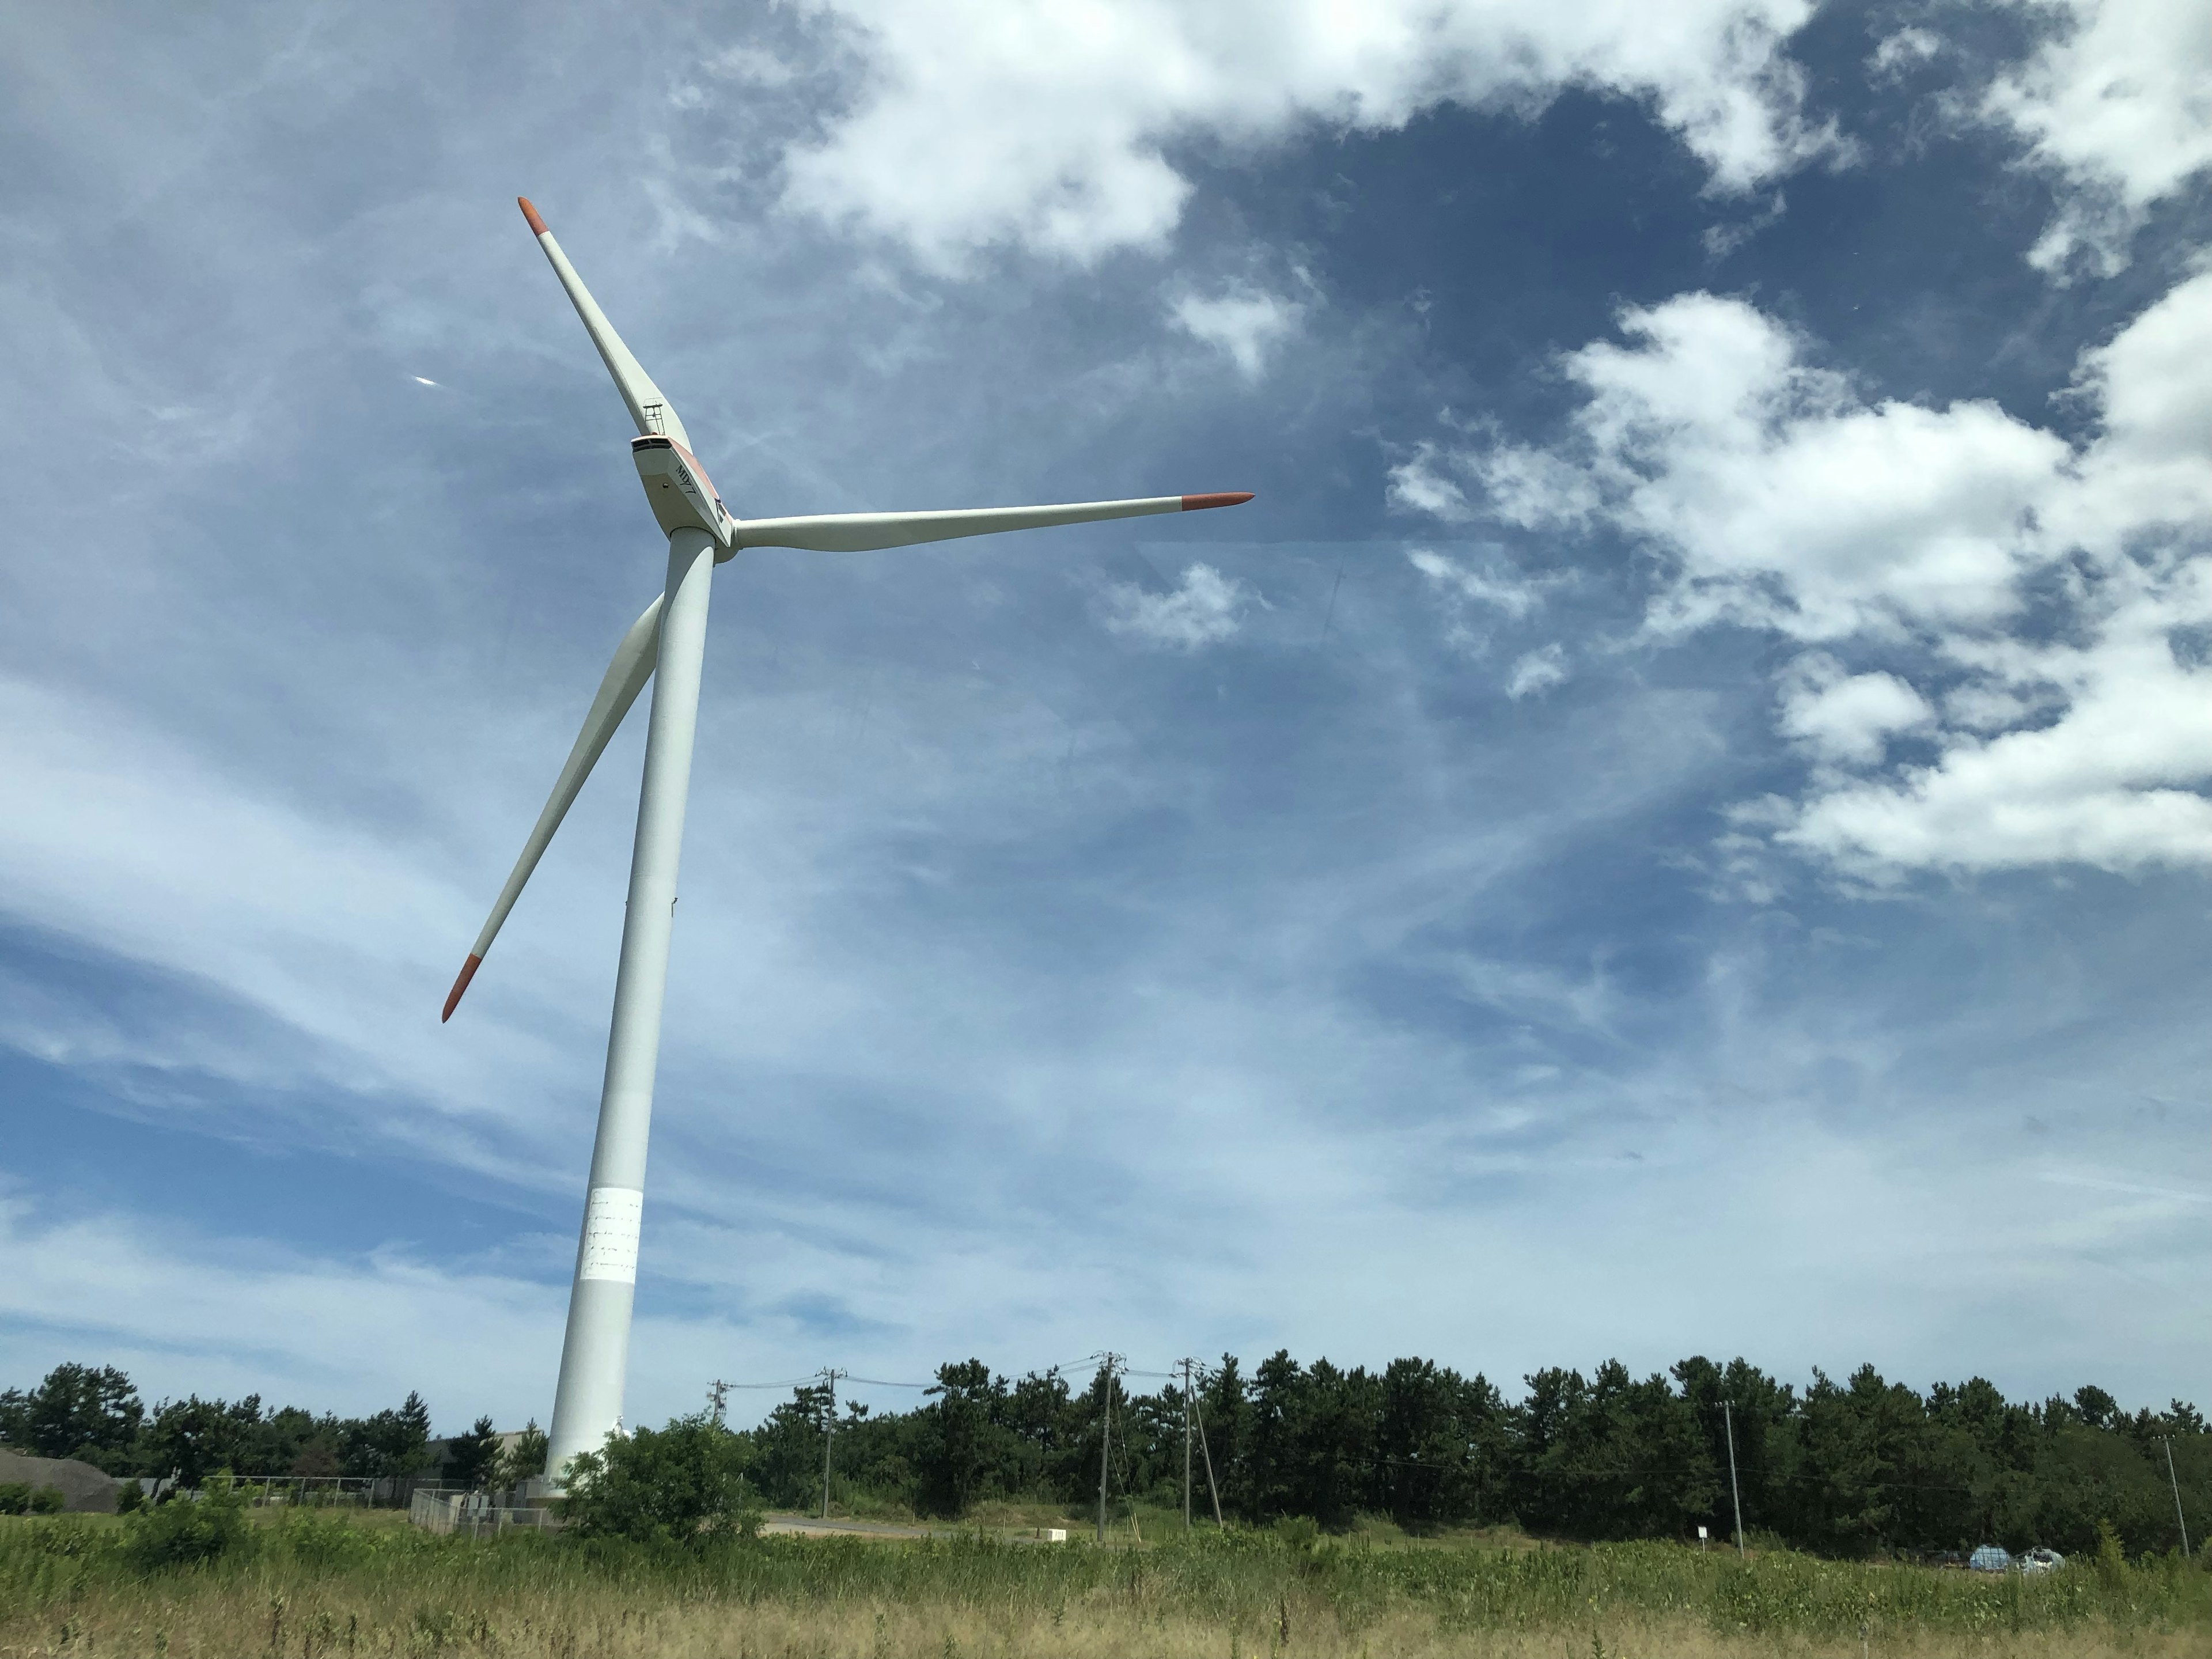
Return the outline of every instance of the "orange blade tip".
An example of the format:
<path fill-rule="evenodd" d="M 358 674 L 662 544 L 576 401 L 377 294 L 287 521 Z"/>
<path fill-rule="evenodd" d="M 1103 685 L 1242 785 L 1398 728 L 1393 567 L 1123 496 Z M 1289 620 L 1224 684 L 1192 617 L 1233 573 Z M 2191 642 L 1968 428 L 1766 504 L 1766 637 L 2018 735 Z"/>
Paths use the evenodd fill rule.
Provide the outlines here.
<path fill-rule="evenodd" d="M 471 954 L 459 972 L 446 1001 L 441 1017 L 441 1024 L 449 1020 L 483 959 L 479 955 Z"/>
<path fill-rule="evenodd" d="M 547 227 L 532 204 L 526 197 L 517 197 L 518 204 L 534 234 L 542 236 L 547 234 Z"/>
<path fill-rule="evenodd" d="M 1216 493 L 1186 495 L 1182 497 L 1182 511 L 1191 511 L 1239 505 L 1255 499 L 1253 492 L 1222 492 Z"/>

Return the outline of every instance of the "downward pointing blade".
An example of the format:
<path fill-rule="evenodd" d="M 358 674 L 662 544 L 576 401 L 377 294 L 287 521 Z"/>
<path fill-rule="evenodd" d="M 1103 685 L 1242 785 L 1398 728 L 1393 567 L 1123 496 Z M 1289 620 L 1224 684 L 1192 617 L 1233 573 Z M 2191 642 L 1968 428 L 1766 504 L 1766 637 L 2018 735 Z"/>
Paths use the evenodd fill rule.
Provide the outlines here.
<path fill-rule="evenodd" d="M 658 658 L 662 598 L 656 598 L 625 635 L 619 644 L 562 772 L 446 1001 L 441 1023 L 450 1018 L 544 851 L 594 765 L 653 672 Z"/>
<path fill-rule="evenodd" d="M 518 204 L 617 386 L 641 434 L 659 433 L 690 448 L 688 434 L 666 398 L 621 339 L 528 198 L 518 198 Z"/>

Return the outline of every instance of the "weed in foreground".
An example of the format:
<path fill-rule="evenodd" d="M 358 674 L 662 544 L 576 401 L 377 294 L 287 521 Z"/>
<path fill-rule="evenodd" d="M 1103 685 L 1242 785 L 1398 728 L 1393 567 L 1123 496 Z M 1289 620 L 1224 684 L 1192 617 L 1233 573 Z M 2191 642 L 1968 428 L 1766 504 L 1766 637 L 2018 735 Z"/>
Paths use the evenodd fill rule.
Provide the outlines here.
<path fill-rule="evenodd" d="M 1745 1659 L 1782 1650 L 1805 1659 L 1930 1659 L 1963 1652 L 2019 1659 L 2177 1659 L 2212 1647 L 2212 1576 L 2179 1562 L 2112 1563 L 2024 1580 L 1826 1561 L 1777 1553 L 1742 1560 L 1647 1543 L 1579 1549 L 1394 1548 L 1255 1534 L 1201 1534 L 1140 1552 L 1015 1545 L 970 1536 L 902 1542 L 777 1537 L 689 1548 L 568 1537 L 441 1538 L 301 1515 L 257 1529 L 252 1548 L 147 1565 L 127 1528 L 24 1519 L 0 1525 L 0 1654 L 245 1655 L 286 1659 L 499 1654 L 512 1659 L 780 1659 L 786 1655 L 839 1659 L 1127 1659 L 1131 1656 L 1332 1659 L 1374 1655 L 1616 1659 Z"/>

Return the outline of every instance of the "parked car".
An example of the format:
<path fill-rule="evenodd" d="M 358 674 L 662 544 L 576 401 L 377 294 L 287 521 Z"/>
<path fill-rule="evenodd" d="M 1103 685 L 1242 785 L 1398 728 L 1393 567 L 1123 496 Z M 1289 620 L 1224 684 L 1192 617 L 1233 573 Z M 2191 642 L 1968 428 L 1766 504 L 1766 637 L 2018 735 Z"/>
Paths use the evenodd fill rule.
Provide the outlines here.
<path fill-rule="evenodd" d="M 2001 1547 L 1985 1544 L 1975 1549 L 1968 1558 L 1966 1565 L 1970 1571 L 2000 1573 L 2009 1570 L 2013 1565 L 2013 1557 Z"/>
<path fill-rule="evenodd" d="M 2019 1570 L 2025 1573 L 2036 1573 L 2053 1571 L 2064 1567 L 2065 1559 L 2060 1553 L 2045 1547 L 2038 1547 L 2023 1553 L 2016 1561 Z"/>

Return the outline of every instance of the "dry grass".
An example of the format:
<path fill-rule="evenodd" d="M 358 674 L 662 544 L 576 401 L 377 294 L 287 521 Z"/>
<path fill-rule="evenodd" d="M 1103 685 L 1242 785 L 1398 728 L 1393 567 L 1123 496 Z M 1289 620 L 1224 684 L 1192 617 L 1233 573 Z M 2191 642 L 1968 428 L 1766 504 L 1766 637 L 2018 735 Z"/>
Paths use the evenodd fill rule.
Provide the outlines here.
<path fill-rule="evenodd" d="M 2173 1659 L 2212 1654 L 2212 1575 L 2158 1566 L 2101 1577 L 2087 1569 L 2029 1583 L 1775 1557 L 1747 1565 L 1666 1546 L 1519 1550 L 1472 1547 L 1289 1549 L 1270 1538 L 1216 1539 L 1138 1552 L 1011 1546 L 979 1539 L 905 1542 L 776 1539 L 702 1553 L 607 1547 L 544 1538 L 434 1539 L 296 1516 L 267 1529 L 250 1559 L 148 1572 L 130 1565 L 120 1528 L 19 1522 L 0 1528 L 0 1659 L 88 1655 L 289 1659 L 477 1654 L 519 1659 L 1856 1659 L 1864 1620 L 1866 1659 Z"/>
<path fill-rule="evenodd" d="M 241 1584 L 119 1603 L 94 1603 L 39 1622 L 10 1620 L 0 1652 L 11 1656 L 301 1656 L 507 1655 L 514 1659 L 1859 1659 L 1856 1632 L 1819 1638 L 1717 1632 L 1693 1619 L 1601 1619 L 1569 1627 L 1446 1631 L 1432 1618 L 1402 1610 L 1348 1630 L 1326 1611 L 1285 1604 L 1291 1639 L 1285 1644 L 1273 1618 L 1248 1625 L 1081 1602 L 1059 1609 L 919 1607 L 900 1603 L 705 1605 L 599 1595 L 562 1598 L 543 1607 L 473 1610 L 440 1601 L 355 1600 L 341 1592 L 272 1598 Z M 1965 1636 L 1921 1632 L 1869 1633 L 1866 1653 L 1893 1659 L 2195 1659 L 2211 1650 L 2202 1631 L 2140 1631 L 2081 1626 L 2063 1631 Z"/>

